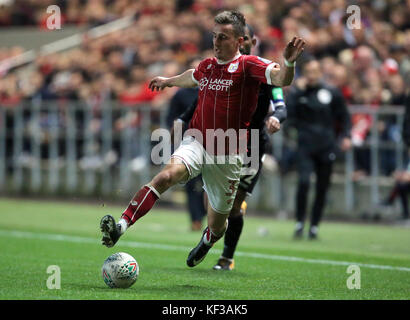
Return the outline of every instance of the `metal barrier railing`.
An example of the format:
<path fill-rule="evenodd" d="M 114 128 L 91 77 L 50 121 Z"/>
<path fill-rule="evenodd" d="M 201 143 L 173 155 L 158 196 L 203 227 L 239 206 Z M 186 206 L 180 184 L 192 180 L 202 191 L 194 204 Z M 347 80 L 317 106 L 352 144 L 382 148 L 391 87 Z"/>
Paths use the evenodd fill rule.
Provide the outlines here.
<path fill-rule="evenodd" d="M 381 107 L 376 109 L 366 106 L 351 106 L 350 111 L 351 115 L 360 114 L 371 115 L 372 124 L 370 130 L 369 136 L 361 147 L 355 147 L 348 151 L 346 156 L 345 169 L 346 174 L 345 187 L 346 210 L 352 211 L 355 201 L 355 195 L 353 185 L 352 173 L 354 169 L 354 153 L 359 149 L 370 149 L 370 180 L 371 208 L 377 207 L 380 202 L 380 194 L 379 190 L 381 173 L 380 166 L 380 152 L 384 152 L 394 150 L 394 155 L 388 152 L 388 155 L 393 156 L 395 164 L 393 167 L 396 169 L 402 169 L 404 164 L 405 149 L 401 134 L 404 118 L 404 107 L 399 106 Z M 382 141 L 381 134 L 392 127 L 396 128 L 394 136 L 389 137 Z M 381 131 L 378 125 L 380 121 L 389 127 Z"/>
<path fill-rule="evenodd" d="M 12 107 L 0 106 L 0 189 L 2 193 L 22 192 L 50 194 L 57 193 L 66 194 L 105 195 L 129 197 L 139 183 L 146 183 L 160 168 L 151 164 L 151 132 L 156 128 L 165 127 L 166 107 L 159 109 L 153 109 L 148 105 L 124 106 L 116 101 L 107 101 L 97 106 L 82 102 L 68 101 L 37 102 L 32 100 Z M 354 148 L 345 154 L 344 158 L 339 160 L 339 166 L 344 177 L 344 204 L 340 211 L 352 212 L 358 200 L 355 192 L 356 184 L 353 180 L 356 152 L 365 151 L 369 157 L 369 180 L 368 187 L 372 206 L 379 204 L 382 173 L 380 169 L 380 155 L 384 152 L 394 156 L 394 167 L 403 167 L 406 149 L 396 132 L 395 140 L 383 139 L 376 122 L 389 117 L 389 125 L 398 128 L 402 127 L 404 116 L 404 107 L 374 109 L 364 106 L 349 106 L 351 114 L 365 114 L 371 116 L 373 124 L 368 137 L 362 146 Z M 272 136 L 273 154 L 276 159 L 281 159 L 284 148 L 293 146 L 287 135 L 285 129 Z M 287 186 L 282 175 L 275 174 L 275 187 L 278 192 L 274 207 L 285 207 L 282 192 Z M 257 199 L 270 188 L 257 187 L 253 198 Z"/>
<path fill-rule="evenodd" d="M 108 102 L 99 108 L 82 103 L 74 102 L 42 102 L 41 104 L 35 103 L 25 103 L 12 107 L 0 107 L 0 187 L 2 191 L 19 191 L 25 189 L 31 192 L 45 191 L 51 193 L 62 191 L 67 192 L 78 192 L 93 193 L 100 185 L 100 192 L 106 194 L 113 192 L 114 188 L 128 189 L 130 185 L 130 173 L 129 164 L 133 157 L 137 156 L 136 151 L 148 159 L 150 152 L 150 140 L 151 110 L 148 106 L 128 107 L 121 107 L 115 102 Z M 144 119 L 139 126 L 133 125 L 127 125 L 121 130 L 115 130 L 114 125 L 120 121 L 125 122 L 134 116 Z M 118 171 L 120 182 L 115 185 L 113 178 L 112 166 Z M 141 178 L 149 179 L 150 173 L 150 165 L 145 170 L 141 171 Z M 119 156 L 118 165 L 114 159 Z"/>

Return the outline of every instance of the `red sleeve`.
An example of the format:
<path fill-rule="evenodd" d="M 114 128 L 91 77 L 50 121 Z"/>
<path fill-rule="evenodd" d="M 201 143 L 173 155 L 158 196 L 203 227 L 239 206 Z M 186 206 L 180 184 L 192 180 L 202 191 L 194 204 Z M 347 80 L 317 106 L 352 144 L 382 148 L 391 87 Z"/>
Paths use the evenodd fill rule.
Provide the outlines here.
<path fill-rule="evenodd" d="M 250 55 L 246 56 L 245 63 L 245 71 L 250 74 L 250 76 L 254 78 L 263 83 L 270 85 L 272 85 L 272 83 L 270 75 L 270 71 L 274 68 L 280 68 L 279 64 L 263 58 L 256 56 Z"/>
<path fill-rule="evenodd" d="M 199 84 L 199 82 L 203 76 L 206 67 L 210 64 L 212 59 L 209 59 L 209 58 L 200 62 L 199 64 L 193 73 L 192 77 L 194 81 L 198 86 Z"/>

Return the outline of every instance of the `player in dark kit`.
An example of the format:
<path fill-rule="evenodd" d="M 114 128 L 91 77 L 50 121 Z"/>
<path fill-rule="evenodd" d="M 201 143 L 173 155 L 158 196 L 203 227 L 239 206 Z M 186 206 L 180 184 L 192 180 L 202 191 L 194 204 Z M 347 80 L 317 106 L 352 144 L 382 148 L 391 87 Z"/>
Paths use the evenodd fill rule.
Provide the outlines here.
<path fill-rule="evenodd" d="M 263 156 L 266 151 L 269 139 L 266 130 L 271 134 L 280 130 L 280 124 L 286 120 L 287 112 L 283 97 L 283 90 L 279 87 L 269 85 L 265 84 L 261 84 L 258 99 L 258 103 L 250 124 L 249 129 L 255 129 L 259 131 L 258 141 L 249 141 L 248 146 L 248 154 L 252 153 L 252 143 L 259 143 L 259 164 L 258 169 L 247 175 L 241 177 L 236 196 L 228 220 L 228 227 L 225 234 L 224 241 L 224 250 L 217 263 L 213 268 L 216 270 L 232 270 L 234 267 L 234 261 L 233 256 L 243 228 L 245 215 L 247 206 L 245 201 L 246 197 L 251 195 L 254 188 L 258 180 L 262 167 Z M 256 39 L 252 27 L 247 24 L 245 30 L 244 41 L 240 49 L 241 53 L 247 55 L 251 54 L 252 47 L 256 45 Z M 197 100 L 192 103 L 190 107 L 177 118 L 187 125 L 190 121 L 197 106 Z"/>
<path fill-rule="evenodd" d="M 184 183 L 202 173 L 204 188 L 208 197 L 208 210 L 207 217 L 208 223 L 198 244 L 190 251 L 186 262 L 189 267 L 194 267 L 202 262 L 210 249 L 224 235 L 227 228 L 228 218 L 235 198 L 246 153 L 246 133 L 257 104 L 260 82 L 283 87 L 291 84 L 293 80 L 295 63 L 304 50 L 305 43 L 303 39 L 295 37 L 288 43 L 283 53 L 284 66 L 252 55 L 241 55 L 239 49 L 243 42 L 246 23 L 243 15 L 236 11 L 223 11 L 214 18 L 213 39 L 215 57 L 203 60 L 196 69 L 190 69 L 174 77 L 156 77 L 150 81 L 149 89 L 161 90 L 167 87 L 199 87 L 198 106 L 189 125 L 190 130 L 186 132 L 180 145 L 164 168 L 146 185 L 141 188 L 131 200 L 117 224 L 111 215 L 104 216 L 100 222 L 103 246 L 112 247 L 126 230 L 147 213 L 166 190 L 178 183 Z"/>

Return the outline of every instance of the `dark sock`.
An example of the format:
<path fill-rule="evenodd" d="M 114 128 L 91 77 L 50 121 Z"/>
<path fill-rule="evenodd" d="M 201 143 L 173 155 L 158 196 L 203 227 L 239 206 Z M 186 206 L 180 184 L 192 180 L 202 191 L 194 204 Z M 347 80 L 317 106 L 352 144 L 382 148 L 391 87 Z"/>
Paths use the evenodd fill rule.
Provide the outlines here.
<path fill-rule="evenodd" d="M 222 255 L 224 257 L 229 259 L 233 259 L 234 253 L 242 231 L 244 222 L 243 215 L 228 218 L 228 222 L 229 222 L 227 230 L 225 234 L 224 245 L 224 249 Z"/>

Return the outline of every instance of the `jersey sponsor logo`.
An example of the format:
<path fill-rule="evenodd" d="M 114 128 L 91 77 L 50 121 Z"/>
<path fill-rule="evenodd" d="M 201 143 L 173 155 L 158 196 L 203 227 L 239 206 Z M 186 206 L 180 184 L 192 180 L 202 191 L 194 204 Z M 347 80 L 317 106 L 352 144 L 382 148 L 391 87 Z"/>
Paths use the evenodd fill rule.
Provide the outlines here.
<path fill-rule="evenodd" d="M 228 72 L 232 73 L 236 71 L 237 70 L 239 66 L 239 62 L 235 62 L 237 63 L 231 63 L 228 68 Z"/>
<path fill-rule="evenodd" d="M 265 63 L 265 64 L 269 64 L 273 62 L 272 61 L 258 56 L 257 59 Z"/>
<path fill-rule="evenodd" d="M 330 91 L 326 89 L 320 89 L 317 94 L 317 97 L 320 103 L 321 102 L 323 104 L 328 104 L 330 103 L 332 99 L 332 95 Z"/>
<path fill-rule="evenodd" d="M 229 88 L 233 85 L 233 80 L 223 79 L 213 79 L 209 80 L 206 78 L 202 78 L 199 83 L 199 88 L 201 91 L 205 88 L 216 91 L 225 91 L 227 92 Z"/>
<path fill-rule="evenodd" d="M 208 83 L 208 79 L 206 78 L 202 78 L 199 83 L 199 87 L 201 91 L 206 87 Z"/>

